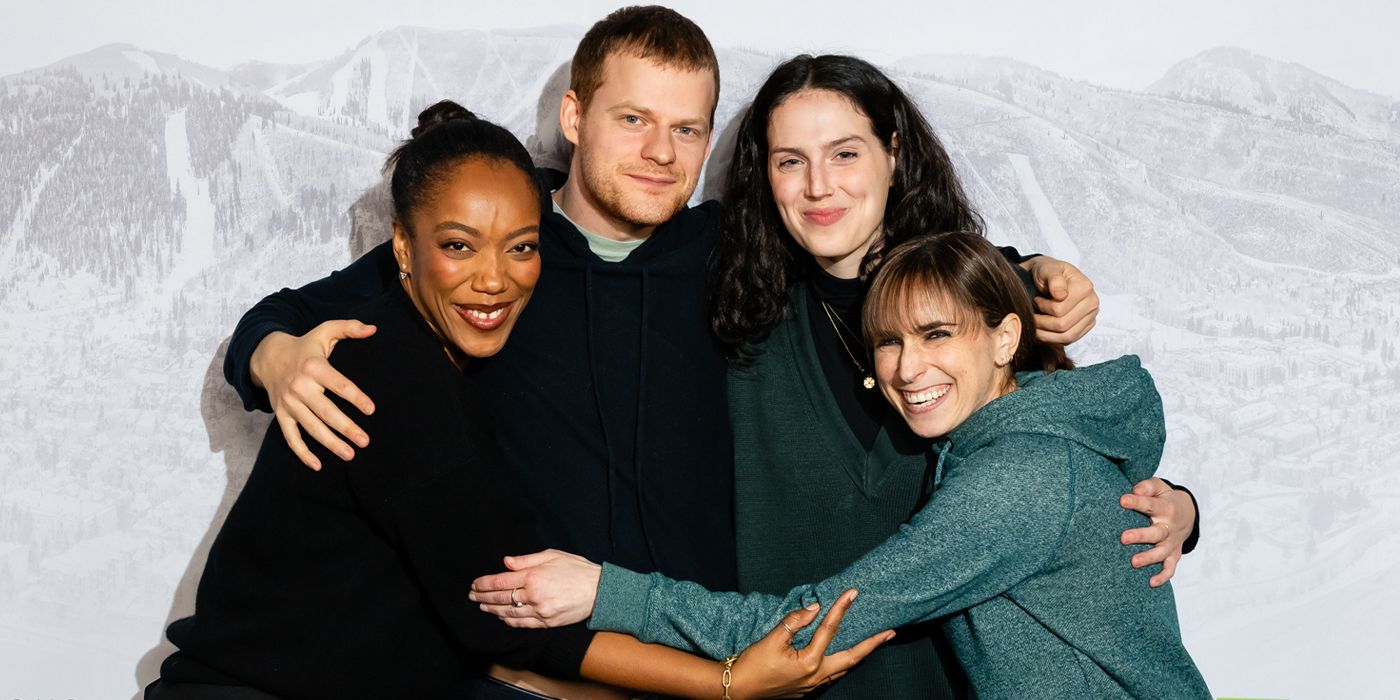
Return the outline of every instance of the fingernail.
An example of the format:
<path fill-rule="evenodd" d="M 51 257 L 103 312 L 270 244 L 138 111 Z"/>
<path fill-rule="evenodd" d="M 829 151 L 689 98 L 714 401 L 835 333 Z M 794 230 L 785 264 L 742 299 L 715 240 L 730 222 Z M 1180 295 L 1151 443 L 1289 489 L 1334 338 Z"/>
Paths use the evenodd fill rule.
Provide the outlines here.
<path fill-rule="evenodd" d="M 816 603 L 813 603 L 806 606 L 805 605 L 805 609 L 811 611 L 818 610 L 820 607 L 820 605 Z"/>
<path fill-rule="evenodd" d="M 355 441 L 358 446 L 362 448 L 366 447 L 368 444 L 368 436 L 363 433 L 358 433 L 355 438 Z"/>
<path fill-rule="evenodd" d="M 312 462 L 311 468 L 315 471 L 321 471 L 322 467 L 321 463 L 318 461 Z"/>
<path fill-rule="evenodd" d="M 338 455 L 342 460 L 349 461 L 353 458 L 353 451 L 347 449 L 337 452 Z"/>
<path fill-rule="evenodd" d="M 362 411 L 367 415 L 371 414 L 375 411 L 375 406 L 371 403 L 362 407 Z"/>
<path fill-rule="evenodd" d="M 858 591 L 854 590 L 853 590 L 850 595 L 850 601 L 853 601 L 852 602 L 856 599 L 858 595 Z"/>
<path fill-rule="evenodd" d="M 892 639 L 896 636 L 896 632 L 893 630 L 889 630 L 885 636 L 885 641 Z"/>

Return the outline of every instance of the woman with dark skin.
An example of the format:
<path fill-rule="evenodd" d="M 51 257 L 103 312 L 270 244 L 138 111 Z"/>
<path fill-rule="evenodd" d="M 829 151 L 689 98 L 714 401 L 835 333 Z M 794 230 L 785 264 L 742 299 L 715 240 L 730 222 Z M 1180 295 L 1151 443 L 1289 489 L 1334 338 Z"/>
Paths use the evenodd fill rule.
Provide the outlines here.
<path fill-rule="evenodd" d="M 353 464 L 339 464 L 318 474 L 304 469 L 275 426 L 270 428 L 252 473 L 211 549 L 196 601 L 196 615 L 173 623 L 168 636 L 178 647 L 146 694 L 150 698 L 379 697 L 439 697 L 453 692 L 475 698 L 512 690 L 484 681 L 461 687 L 485 665 L 496 661 L 648 691 L 687 697 L 712 697 L 727 689 L 732 697 L 792 697 L 839 676 L 890 635 L 878 635 L 851 652 L 822 657 L 823 645 L 795 652 L 786 631 L 814 621 L 817 609 L 796 611 L 769 639 L 724 665 L 613 634 L 595 634 L 579 627 L 523 633 L 504 627 L 463 600 L 467 581 L 493 567 L 502 555 L 535 540 L 531 517 L 496 458 L 471 378 L 461 370 L 474 359 L 492 356 L 502 348 L 539 278 L 538 232 L 540 196 L 526 151 L 510 133 L 447 101 L 425 111 L 413 136 L 390 157 L 395 213 L 393 244 L 401 285 L 360 308 L 380 329 L 374 337 L 336 354 L 341 367 L 391 408 L 374 416 L 376 440 Z M 820 625 L 823 639 L 833 636 L 851 594 Z"/>

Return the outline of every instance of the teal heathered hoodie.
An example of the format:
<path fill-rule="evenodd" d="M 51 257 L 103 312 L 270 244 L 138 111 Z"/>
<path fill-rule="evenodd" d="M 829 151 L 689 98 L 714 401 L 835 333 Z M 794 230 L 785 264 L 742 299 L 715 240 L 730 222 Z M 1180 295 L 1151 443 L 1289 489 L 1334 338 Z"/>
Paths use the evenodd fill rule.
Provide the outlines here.
<path fill-rule="evenodd" d="M 850 587 L 860 591 L 830 649 L 842 649 L 882 630 L 940 618 L 979 698 L 1208 698 L 1208 688 L 1182 644 L 1170 585 L 1150 588 L 1151 569 L 1132 569 L 1130 555 L 1146 547 L 1124 548 L 1118 538 L 1123 530 L 1145 525 L 1145 516 L 1119 508 L 1118 497 L 1156 470 L 1164 441 L 1163 405 L 1151 378 L 1134 356 L 1129 357 L 1068 371 L 1017 374 L 1018 389 L 980 408 L 939 444 L 934 493 L 925 507 L 885 542 L 828 580 L 794 588 L 786 596 L 709 592 L 701 586 L 605 564 L 590 626 L 720 658 L 744 649 L 777 626 L 785 613 L 815 602 L 826 608 Z M 794 645 L 806 645 L 815 624 L 797 633 Z"/>

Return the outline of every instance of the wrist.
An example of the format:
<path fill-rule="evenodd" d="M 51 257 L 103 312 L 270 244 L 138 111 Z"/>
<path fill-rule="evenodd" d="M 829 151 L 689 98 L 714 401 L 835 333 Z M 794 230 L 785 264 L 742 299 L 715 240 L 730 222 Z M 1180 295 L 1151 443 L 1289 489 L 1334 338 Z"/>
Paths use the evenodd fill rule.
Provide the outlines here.
<path fill-rule="evenodd" d="M 733 667 L 739 656 L 738 654 L 733 654 L 720 661 L 722 694 L 720 700 L 739 700 L 732 693 Z"/>
<path fill-rule="evenodd" d="M 248 366 L 249 376 L 253 386 L 265 390 L 266 386 L 264 381 L 267 371 L 266 365 L 270 358 L 277 355 L 277 347 L 284 339 L 292 337 L 281 331 L 272 331 L 259 341 L 250 357 Z"/>

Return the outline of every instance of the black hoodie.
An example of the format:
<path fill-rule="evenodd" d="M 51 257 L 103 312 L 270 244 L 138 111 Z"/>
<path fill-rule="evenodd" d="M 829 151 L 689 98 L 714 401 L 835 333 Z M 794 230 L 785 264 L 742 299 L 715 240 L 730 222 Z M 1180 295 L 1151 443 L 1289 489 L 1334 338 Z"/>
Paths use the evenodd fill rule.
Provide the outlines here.
<path fill-rule="evenodd" d="M 725 363 L 706 325 L 706 264 L 721 222 L 720 206 L 712 201 L 680 212 L 619 263 L 605 262 L 592 253 L 579 229 L 554 210 L 547 196 L 542 202 L 541 279 L 503 351 L 488 360 L 474 362 L 467 372 L 478 378 L 496 426 L 500 448 L 535 513 L 543 543 L 591 558 L 728 590 L 735 587 L 732 448 L 725 393 Z M 297 336 L 399 283 L 390 244 L 384 243 L 344 269 L 297 290 L 284 289 L 262 300 L 242 317 L 229 345 L 224 374 L 250 408 L 270 409 L 265 395 L 251 383 L 248 367 L 253 350 L 268 333 L 280 330 Z M 540 170 L 547 191 L 561 186 L 566 176 L 557 171 Z"/>

